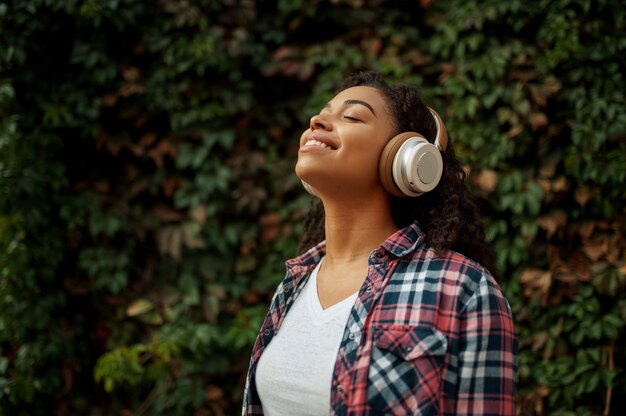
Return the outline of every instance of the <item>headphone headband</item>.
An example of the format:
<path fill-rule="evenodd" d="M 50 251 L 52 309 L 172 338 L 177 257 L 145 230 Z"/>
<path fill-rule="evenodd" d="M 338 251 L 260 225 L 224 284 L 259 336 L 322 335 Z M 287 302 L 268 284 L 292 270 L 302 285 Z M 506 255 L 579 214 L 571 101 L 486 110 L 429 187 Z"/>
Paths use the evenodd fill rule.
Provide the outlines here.
<path fill-rule="evenodd" d="M 448 136 L 446 128 L 441 118 L 436 111 L 429 107 L 427 108 L 431 113 L 435 121 L 436 127 L 436 135 L 434 145 L 442 152 L 446 150 L 448 142 Z"/>

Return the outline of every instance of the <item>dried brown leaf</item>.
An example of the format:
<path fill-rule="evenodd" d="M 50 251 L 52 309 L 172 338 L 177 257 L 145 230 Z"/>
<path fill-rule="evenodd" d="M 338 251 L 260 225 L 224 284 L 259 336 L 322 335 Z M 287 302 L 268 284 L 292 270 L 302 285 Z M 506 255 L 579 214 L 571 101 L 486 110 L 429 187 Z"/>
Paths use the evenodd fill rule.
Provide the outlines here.
<path fill-rule="evenodd" d="M 224 395 L 224 391 L 219 387 L 215 385 L 209 385 L 206 389 L 206 399 L 209 401 L 213 401 L 221 399 Z"/>
<path fill-rule="evenodd" d="M 591 269 L 591 265 L 588 259 L 583 254 L 579 252 L 574 252 L 570 257 L 568 263 L 577 280 L 581 282 L 589 282 L 592 277 Z"/>
<path fill-rule="evenodd" d="M 281 46 L 274 52 L 273 57 L 274 60 L 278 61 L 293 57 L 297 55 L 297 51 L 293 48 L 288 46 Z"/>
<path fill-rule="evenodd" d="M 544 113 L 536 112 L 538 113 L 533 113 L 530 117 L 530 123 L 533 131 L 535 131 L 543 128 L 547 126 L 549 122 L 547 117 Z"/>
<path fill-rule="evenodd" d="M 101 97 L 101 105 L 104 107 L 111 107 L 115 105 L 117 101 L 117 95 L 115 94 L 105 94 L 105 95 Z"/>
<path fill-rule="evenodd" d="M 176 222 L 181 220 L 185 217 L 181 212 L 163 203 L 158 203 L 153 207 L 153 211 L 158 218 L 164 221 L 172 222 Z"/>
<path fill-rule="evenodd" d="M 147 312 L 154 308 L 154 304 L 150 301 L 143 298 L 134 300 L 127 308 L 126 311 L 126 315 L 130 317 L 138 316 Z"/>
<path fill-rule="evenodd" d="M 608 242 L 606 239 L 594 238 L 595 239 L 590 239 L 584 242 L 583 246 L 585 254 L 593 261 L 597 261 L 607 252 L 608 248 Z"/>
<path fill-rule="evenodd" d="M 595 223 L 593 222 L 586 222 L 588 223 L 578 225 L 578 228 L 577 226 L 579 236 L 581 237 L 583 241 L 589 239 L 592 235 L 594 231 L 595 227 Z"/>
<path fill-rule="evenodd" d="M 281 222 L 279 214 L 275 212 L 271 212 L 261 216 L 259 219 L 259 223 L 261 226 L 261 231 L 260 240 L 264 243 L 273 241 L 277 239 L 280 235 L 280 224 Z"/>
<path fill-rule="evenodd" d="M 543 303 L 545 303 L 552 283 L 552 273 L 549 271 L 533 268 L 528 268 L 522 272 L 519 279 L 523 289 L 523 295 L 528 298 L 541 298 Z"/>
<path fill-rule="evenodd" d="M 546 106 L 547 102 L 547 98 L 545 92 L 539 87 L 535 86 L 531 86 L 530 88 L 532 101 L 539 107 L 542 108 Z"/>
<path fill-rule="evenodd" d="M 97 192 L 101 193 L 102 194 L 107 194 L 109 193 L 111 188 L 111 184 L 107 181 L 102 180 L 97 182 L 93 184 L 93 189 Z"/>
<path fill-rule="evenodd" d="M 567 189 L 567 179 L 564 177 L 559 177 L 559 178 L 553 181 L 552 184 L 552 190 L 555 192 L 561 192 Z"/>
<path fill-rule="evenodd" d="M 575 194 L 575 198 L 578 204 L 582 206 L 586 205 L 593 195 L 593 193 L 591 189 L 587 186 L 584 185 L 576 189 Z"/>
<path fill-rule="evenodd" d="M 558 229 L 564 227 L 567 222 L 567 214 L 561 211 L 557 211 L 549 215 L 540 216 L 537 221 L 539 226 L 547 232 L 547 237 L 550 238 L 555 234 Z"/>
<path fill-rule="evenodd" d="M 190 211 L 190 217 L 198 223 L 198 224 L 203 225 L 206 223 L 207 213 L 206 205 L 204 204 L 200 204 L 193 207 Z"/>
<path fill-rule="evenodd" d="M 482 190 L 488 194 L 490 194 L 496 189 L 498 181 L 498 176 L 496 172 L 492 170 L 484 170 L 480 172 L 473 175 L 473 182 L 478 188 Z"/>
<path fill-rule="evenodd" d="M 150 133 L 146 133 L 142 135 L 138 143 L 138 145 L 143 147 L 145 148 L 150 146 L 155 142 L 156 138 L 157 137 L 155 133 L 151 132 Z"/>
<path fill-rule="evenodd" d="M 162 229 L 157 233 L 157 237 L 159 248 L 160 253 L 167 255 L 169 255 L 175 259 L 180 261 L 182 249 L 182 229 L 179 227 L 167 227 Z"/>
<path fill-rule="evenodd" d="M 182 181 L 181 176 L 175 175 L 167 178 L 162 184 L 163 192 L 166 197 L 172 197 L 176 190 L 180 188 Z"/>
<path fill-rule="evenodd" d="M 617 263 L 620 257 L 621 246 L 617 237 L 613 236 L 610 240 L 607 245 L 606 260 L 611 264 Z"/>
<path fill-rule="evenodd" d="M 522 124 L 518 124 L 511 127 L 507 133 L 507 135 L 509 138 L 513 138 L 517 136 L 523 132 L 524 131 L 524 127 Z"/>
<path fill-rule="evenodd" d="M 135 81 L 139 78 L 140 72 L 139 68 L 135 67 L 123 67 L 121 70 L 122 77 L 127 81 Z"/>

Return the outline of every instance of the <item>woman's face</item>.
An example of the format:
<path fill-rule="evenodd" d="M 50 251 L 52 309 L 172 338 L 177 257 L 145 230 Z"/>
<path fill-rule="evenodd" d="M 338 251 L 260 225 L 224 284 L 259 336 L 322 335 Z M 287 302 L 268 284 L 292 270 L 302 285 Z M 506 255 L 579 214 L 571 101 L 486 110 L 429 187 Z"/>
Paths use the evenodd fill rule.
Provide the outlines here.
<path fill-rule="evenodd" d="M 321 194 L 328 193 L 347 195 L 355 192 L 362 193 L 379 191 L 382 187 L 378 178 L 378 169 L 379 159 L 384 147 L 395 131 L 391 117 L 382 94 L 374 87 L 358 86 L 341 91 L 325 106 L 319 114 L 311 118 L 310 126 L 301 136 L 296 169 L 296 174 Z"/>

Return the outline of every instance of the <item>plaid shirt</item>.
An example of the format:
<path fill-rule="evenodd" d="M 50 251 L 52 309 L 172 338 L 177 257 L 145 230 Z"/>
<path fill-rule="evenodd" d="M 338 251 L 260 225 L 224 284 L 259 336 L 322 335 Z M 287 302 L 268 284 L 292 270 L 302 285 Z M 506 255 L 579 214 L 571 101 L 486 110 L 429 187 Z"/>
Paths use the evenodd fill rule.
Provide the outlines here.
<path fill-rule="evenodd" d="M 438 415 L 511 415 L 515 413 L 516 367 L 517 341 L 510 309 L 497 284 L 488 271 L 468 258 L 451 251 L 439 258 L 424 240 L 425 236 L 416 223 L 395 233 L 370 255 L 368 273 L 348 318 L 334 368 L 330 408 L 330 415 Z M 242 415 L 262 415 L 263 411 L 255 383 L 256 368 L 261 355 L 281 326 L 283 320 L 317 264 L 325 252 L 325 244 L 321 243 L 299 257 L 288 261 L 286 277 L 278 287 L 253 349 L 244 396 Z"/>

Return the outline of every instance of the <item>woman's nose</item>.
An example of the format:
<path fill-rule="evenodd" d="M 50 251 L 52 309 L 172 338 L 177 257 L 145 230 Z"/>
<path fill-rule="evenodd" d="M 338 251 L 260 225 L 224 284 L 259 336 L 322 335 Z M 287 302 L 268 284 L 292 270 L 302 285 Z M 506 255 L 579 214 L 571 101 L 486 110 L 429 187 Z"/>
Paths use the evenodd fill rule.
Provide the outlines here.
<path fill-rule="evenodd" d="M 324 120 L 319 114 L 312 117 L 311 116 L 310 123 L 310 129 L 313 130 L 320 129 L 325 130 L 329 130 L 331 126 L 329 122 L 326 120 Z"/>

